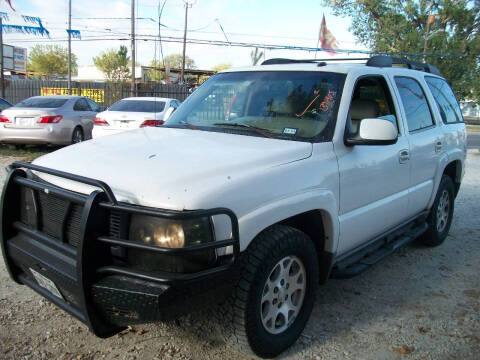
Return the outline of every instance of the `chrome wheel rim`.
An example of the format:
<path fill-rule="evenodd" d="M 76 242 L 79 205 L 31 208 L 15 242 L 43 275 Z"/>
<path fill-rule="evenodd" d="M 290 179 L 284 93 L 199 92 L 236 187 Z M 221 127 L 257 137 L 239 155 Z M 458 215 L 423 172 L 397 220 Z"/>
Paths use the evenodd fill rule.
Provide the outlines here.
<path fill-rule="evenodd" d="M 73 143 L 78 143 L 83 141 L 82 131 L 78 130 L 79 129 L 75 130 L 73 137 Z"/>
<path fill-rule="evenodd" d="M 305 268 L 301 260 L 295 256 L 287 256 L 282 259 L 274 266 L 267 279 L 263 289 L 260 307 L 260 312 L 263 325 L 266 331 L 272 334 L 278 334 L 283 332 L 290 327 L 298 315 L 302 307 L 304 299 L 306 287 L 306 273 Z"/>
<path fill-rule="evenodd" d="M 443 191 L 440 197 L 437 208 L 437 221 L 436 225 L 437 231 L 438 232 L 440 233 L 444 231 L 447 225 L 450 212 L 450 199 L 448 191 L 444 190 Z"/>

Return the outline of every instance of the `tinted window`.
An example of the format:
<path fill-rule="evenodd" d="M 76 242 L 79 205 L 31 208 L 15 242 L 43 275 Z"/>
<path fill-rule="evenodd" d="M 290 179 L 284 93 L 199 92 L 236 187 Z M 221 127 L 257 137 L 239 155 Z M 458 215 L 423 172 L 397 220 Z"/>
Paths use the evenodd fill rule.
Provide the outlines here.
<path fill-rule="evenodd" d="M 434 124 L 428 103 L 422 88 L 418 82 L 412 78 L 402 77 L 395 77 L 395 81 L 401 97 L 407 120 L 409 132 L 413 131 L 431 126 Z"/>
<path fill-rule="evenodd" d="M 318 135 L 327 137 L 335 124 L 337 107 L 340 99 L 345 76 L 341 74 L 318 72 L 257 71 L 253 72 L 243 72 L 221 73 L 213 76 L 187 98 L 167 122 L 167 126 L 181 124 L 183 120 L 207 131 L 216 131 L 231 132 L 235 130 L 246 135 L 255 135 L 255 131 L 249 128 L 256 127 L 265 130 L 273 136 L 291 139 L 309 139 Z"/>
<path fill-rule="evenodd" d="M 37 97 L 33 98 L 29 98 L 22 101 L 16 104 L 15 107 L 32 108 L 57 108 L 62 106 L 69 100 L 67 99 L 62 99 L 46 97 L 40 98 L 42 97 Z"/>
<path fill-rule="evenodd" d="M 165 106 L 165 102 L 161 101 L 139 100 L 120 100 L 111 106 L 108 110 L 113 111 L 138 112 L 162 112 Z"/>
<path fill-rule="evenodd" d="M 88 104 L 85 99 L 78 99 L 73 108 L 76 111 L 91 111 L 91 110 Z"/>
<path fill-rule="evenodd" d="M 426 81 L 432 93 L 435 100 L 444 123 L 452 123 L 463 122 L 463 117 L 459 105 L 453 92 L 451 88 L 445 80 L 437 78 L 430 77 L 426 77 Z"/>
<path fill-rule="evenodd" d="M 100 112 L 101 110 L 99 104 L 98 104 L 92 100 L 88 98 L 86 98 L 87 101 L 90 106 L 91 110 L 95 112 Z"/>
<path fill-rule="evenodd" d="M 11 104 L 4 100 L 0 98 L 0 110 L 3 110 L 12 106 Z"/>
<path fill-rule="evenodd" d="M 359 129 L 359 124 L 362 119 L 367 118 L 382 118 L 393 123 L 398 130 L 397 118 L 390 91 L 385 79 L 379 76 L 373 77 L 364 77 L 358 80 L 353 95 L 349 113 L 349 131 L 352 135 L 357 133 Z"/>

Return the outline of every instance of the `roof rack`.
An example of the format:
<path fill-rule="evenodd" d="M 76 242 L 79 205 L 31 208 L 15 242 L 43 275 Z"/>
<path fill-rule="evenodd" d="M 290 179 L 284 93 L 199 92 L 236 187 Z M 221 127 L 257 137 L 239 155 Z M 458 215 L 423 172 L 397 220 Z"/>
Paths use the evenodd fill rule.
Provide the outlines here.
<path fill-rule="evenodd" d="M 358 60 L 366 61 L 366 66 L 375 67 L 391 67 L 394 65 L 406 65 L 409 69 L 427 72 L 437 75 L 441 75 L 439 69 L 432 65 L 402 58 L 397 58 L 384 55 L 379 55 L 368 58 L 344 58 L 322 59 L 298 59 L 276 58 L 269 59 L 261 63 L 261 65 L 275 65 L 284 64 L 307 63 L 315 63 L 319 66 L 325 66 L 327 61 L 329 62 L 346 61 L 360 61 Z"/>
<path fill-rule="evenodd" d="M 410 69 L 431 73 L 437 75 L 441 75 L 440 70 L 431 64 L 423 63 L 402 58 L 396 58 L 389 56 L 382 55 L 372 56 L 374 57 L 369 58 L 366 64 L 367 66 L 376 67 L 391 67 L 398 64 L 405 65 Z"/>

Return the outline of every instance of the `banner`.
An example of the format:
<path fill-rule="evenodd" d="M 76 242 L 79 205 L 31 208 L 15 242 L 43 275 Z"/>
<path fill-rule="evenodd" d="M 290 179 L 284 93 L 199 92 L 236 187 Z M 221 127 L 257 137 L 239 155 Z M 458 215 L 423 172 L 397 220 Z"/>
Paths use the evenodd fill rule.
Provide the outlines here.
<path fill-rule="evenodd" d="M 104 89 L 85 89 L 71 88 L 71 95 L 78 96 L 84 96 L 89 98 L 93 100 L 98 103 L 104 103 Z M 41 87 L 41 96 L 58 95 L 68 95 L 68 88 L 61 88 L 45 87 Z M 80 89 L 80 94 L 79 92 Z"/>

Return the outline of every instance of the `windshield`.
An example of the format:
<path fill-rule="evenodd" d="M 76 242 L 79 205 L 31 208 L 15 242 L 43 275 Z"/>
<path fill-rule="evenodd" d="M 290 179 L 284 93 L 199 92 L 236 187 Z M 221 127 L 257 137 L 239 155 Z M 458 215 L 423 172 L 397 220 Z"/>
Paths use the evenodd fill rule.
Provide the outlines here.
<path fill-rule="evenodd" d="M 212 131 L 238 132 L 247 135 L 260 135 L 260 130 L 273 137 L 301 140 L 310 139 L 330 132 L 334 125 L 338 105 L 345 76 L 341 74 L 322 72 L 290 72 L 264 71 L 262 72 L 247 72 L 225 73 L 214 75 L 189 97 L 167 122 L 166 126 L 183 126 L 190 125 L 188 128 Z"/>
<path fill-rule="evenodd" d="M 111 106 L 108 110 L 111 111 L 139 112 L 162 112 L 165 106 L 165 102 L 161 101 L 145 100 L 120 100 Z"/>
<path fill-rule="evenodd" d="M 62 106 L 69 100 L 67 99 L 62 99 L 54 98 L 45 97 L 41 98 L 29 98 L 22 101 L 16 104 L 15 107 L 32 108 L 57 108 Z"/>

